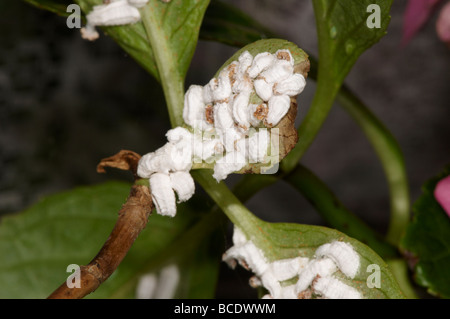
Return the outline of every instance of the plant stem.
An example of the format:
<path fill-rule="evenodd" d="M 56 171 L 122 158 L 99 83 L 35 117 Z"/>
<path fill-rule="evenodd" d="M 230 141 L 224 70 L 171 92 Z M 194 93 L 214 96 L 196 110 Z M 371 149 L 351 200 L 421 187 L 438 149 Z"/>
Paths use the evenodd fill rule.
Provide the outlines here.
<path fill-rule="evenodd" d="M 218 183 L 215 179 L 212 178 L 210 170 L 199 170 L 191 172 L 196 180 L 227 216 L 235 226 L 241 229 L 248 239 L 259 243 L 259 247 L 268 254 L 270 254 L 271 250 L 268 242 L 264 240 L 260 227 L 264 222 L 251 213 L 223 182 Z M 270 259 L 271 256 L 265 256 Z"/>
<path fill-rule="evenodd" d="M 327 40 L 329 36 L 328 30 L 322 16 L 318 14 L 325 11 L 320 7 L 324 5 L 319 1 L 313 1 L 314 11 L 316 15 L 316 25 L 319 41 L 319 60 L 322 62 L 318 65 L 317 76 L 317 85 L 315 94 L 310 108 L 306 116 L 300 125 L 298 131 L 299 141 L 294 149 L 288 155 L 281 164 L 284 172 L 288 173 L 292 171 L 305 153 L 314 140 L 316 136 L 326 119 L 332 107 L 336 96 L 345 78 L 344 74 L 336 75 L 334 71 L 334 55 L 333 42 Z"/>
<path fill-rule="evenodd" d="M 141 16 L 147 35 L 147 37 L 152 48 L 156 48 L 153 52 L 160 77 L 166 101 L 172 128 L 183 124 L 182 112 L 184 103 L 184 79 L 179 70 L 177 61 L 175 59 L 172 50 L 161 25 L 157 19 L 155 9 L 150 5 L 146 5 L 141 11 Z"/>
<path fill-rule="evenodd" d="M 386 127 L 381 122 L 356 96 L 345 87 L 343 87 L 338 95 L 338 101 L 341 105 L 354 119 L 365 133 L 377 154 L 382 164 L 389 186 L 391 206 L 391 210 L 390 221 L 386 238 L 392 244 L 398 246 L 400 240 L 408 224 L 410 215 L 410 204 L 409 191 L 404 159 L 400 148 L 395 139 Z"/>
<path fill-rule="evenodd" d="M 142 185 L 133 185 L 130 191 L 127 201 L 119 212 L 119 217 L 109 237 L 99 252 L 87 266 L 82 266 L 80 270 L 80 288 L 68 288 L 66 281 L 50 295 L 47 299 L 80 299 L 94 291 L 107 279 L 108 279 L 120 264 L 125 256 L 140 233 L 145 227 L 152 209 L 153 204 L 149 188 Z"/>
<path fill-rule="evenodd" d="M 219 207 L 224 211 L 231 221 L 234 224 L 244 230 L 251 230 L 254 228 L 254 224 L 259 222 L 260 220 L 246 208 L 223 182 L 217 182 L 211 175 L 211 170 L 198 170 L 191 172 L 195 178 L 197 182 L 199 182 L 203 188 Z"/>

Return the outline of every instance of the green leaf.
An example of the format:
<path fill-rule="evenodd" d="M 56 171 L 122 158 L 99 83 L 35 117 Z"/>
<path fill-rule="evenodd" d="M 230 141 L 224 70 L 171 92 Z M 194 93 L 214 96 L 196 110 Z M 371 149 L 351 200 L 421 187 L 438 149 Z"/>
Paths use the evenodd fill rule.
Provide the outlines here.
<path fill-rule="evenodd" d="M 284 170 L 288 172 L 295 168 L 300 159 L 312 143 L 328 115 L 339 89 L 348 73 L 361 54 L 381 39 L 385 34 L 390 19 L 389 12 L 393 0 L 380 0 L 376 1 L 368 0 L 355 1 L 341 0 L 313 0 L 319 44 L 319 60 L 318 79 L 316 91 L 310 110 L 298 129 L 300 139 L 296 147 L 289 155 L 283 163 Z M 380 5 L 381 21 L 380 28 L 370 29 L 366 24 L 368 16 L 367 9 L 370 4 Z"/>
<path fill-rule="evenodd" d="M 440 175 L 428 181 L 422 188 L 423 192 L 421 196 L 415 203 L 413 207 L 414 216 L 412 221 L 407 228 L 406 234 L 402 240 L 401 246 L 410 264 L 413 268 L 416 282 L 420 285 L 427 288 L 429 293 L 445 298 L 450 298 L 450 231 L 450 219 L 437 201 L 434 196 L 434 190 L 438 182 L 443 178 L 450 175 L 450 165 Z"/>
<path fill-rule="evenodd" d="M 274 224 L 260 221 L 259 225 L 262 236 L 255 241 L 255 245 L 263 249 L 266 256 L 270 261 L 289 258 L 293 258 L 298 256 L 310 258 L 314 257 L 315 250 L 321 245 L 335 241 L 342 241 L 351 244 L 360 257 L 360 267 L 358 272 L 354 279 L 350 279 L 339 271 L 334 275 L 345 283 L 355 288 L 367 299 L 399 299 L 404 297 L 397 283 L 388 266 L 372 249 L 358 241 L 338 231 L 326 227 L 283 223 L 278 223 Z M 376 264 L 380 267 L 381 288 L 369 288 L 367 284 L 368 278 L 372 273 L 367 266 Z"/>
<path fill-rule="evenodd" d="M 45 298 L 71 274 L 65 271 L 70 264 L 86 265 L 91 261 L 108 237 L 117 219 L 117 213 L 127 197 L 131 186 L 127 183 L 111 182 L 106 184 L 80 188 L 47 197 L 26 211 L 2 218 L 0 226 L 0 298 Z M 148 226 L 140 235 L 115 273 L 92 294 L 89 298 L 133 297 L 138 277 L 150 271 L 156 271 L 168 263 L 179 263 L 183 280 L 183 298 L 194 296 L 212 297 L 217 276 L 218 263 L 213 267 L 211 260 L 216 261 L 219 255 L 211 253 L 211 249 L 201 243 L 211 237 L 220 218 L 215 218 L 216 224 L 209 215 L 195 212 L 186 205 L 180 205 L 178 216 L 174 219 L 154 214 L 150 217 Z M 190 277 L 183 277 L 185 273 L 195 273 L 200 262 L 205 266 L 205 280 L 190 281 Z M 187 256 L 191 254 L 191 261 L 183 264 L 182 254 L 177 253 L 176 247 Z M 188 249 L 183 248 L 183 244 L 192 241 Z"/>
<path fill-rule="evenodd" d="M 137 23 L 117 26 L 101 27 L 105 32 L 108 35 L 112 38 L 132 57 L 153 76 L 159 81 L 159 74 L 155 62 L 152 49 L 148 42 L 146 33 L 141 21 Z M 75 2 L 80 6 L 82 10 L 86 15 L 91 11 L 94 6 L 103 4 L 103 0 L 76 0 Z"/>
<path fill-rule="evenodd" d="M 331 78 L 338 84 L 342 83 L 348 73 L 361 54 L 380 40 L 385 35 L 390 19 L 390 10 L 393 0 L 362 0 L 358 1 L 338 0 L 314 0 L 315 17 L 316 15 L 319 40 L 319 46 L 321 66 L 319 70 L 319 74 Z M 370 28 L 367 23 L 368 19 L 372 12 L 367 12 L 370 5 L 377 5 L 380 9 L 380 27 Z"/>
<path fill-rule="evenodd" d="M 158 42 L 153 45 L 154 51 L 161 51 L 161 54 L 170 55 L 170 60 L 174 60 L 181 77 L 185 77 L 197 44 L 198 36 L 204 13 L 210 1 L 200 0 L 173 0 L 168 3 L 158 0 L 150 0 L 148 4 L 142 10 L 144 24 L 149 24 L 148 26 L 160 33 L 157 38 Z"/>
<path fill-rule="evenodd" d="M 293 258 L 298 256 L 310 258 L 314 257 L 315 250 L 320 246 L 333 241 L 342 241 L 351 244 L 359 255 L 361 263 L 359 271 L 354 279 L 350 279 L 341 273 L 336 276 L 349 285 L 357 289 L 361 292 L 364 298 L 371 299 L 379 299 L 386 298 L 393 299 L 404 298 L 402 293 L 395 278 L 392 274 L 388 266 L 372 249 L 358 241 L 349 237 L 338 231 L 325 227 L 285 223 L 273 224 L 260 221 L 259 226 L 262 235 L 255 240 L 255 244 L 264 250 L 265 256 L 271 261 L 289 258 Z M 367 283 L 368 277 L 371 273 L 367 270 L 369 265 L 377 265 L 380 267 L 382 284 L 379 289 L 373 288 L 368 288 Z"/>
<path fill-rule="evenodd" d="M 141 22 L 131 25 L 104 27 L 105 33 L 111 37 L 119 46 L 133 58 L 148 72 L 158 81 L 161 81 L 159 73 L 157 68 L 153 50 L 147 39 L 147 35 L 145 30 L 143 25 Z"/>
<path fill-rule="evenodd" d="M 199 31 L 205 10 L 209 4 L 209 0 L 173 0 L 168 3 L 158 0 L 150 0 L 147 5 L 140 9 L 142 21 L 131 25 L 104 27 L 105 32 L 113 38 L 121 47 L 162 84 L 167 102 L 172 126 L 182 125 L 182 113 L 184 93 L 184 80 L 197 44 Z M 76 0 L 84 12 L 88 14 L 94 5 L 102 4 L 102 0 Z"/>
<path fill-rule="evenodd" d="M 71 12 L 67 12 L 67 6 L 74 2 L 67 0 L 62 1 L 50 0 L 23 0 L 26 2 L 38 8 L 50 11 L 51 12 L 55 13 L 61 16 L 68 16 Z"/>
<path fill-rule="evenodd" d="M 282 39 L 261 39 L 263 40 L 256 41 L 244 47 L 239 50 L 223 64 L 221 68 L 216 72 L 216 76 L 218 76 L 221 70 L 226 67 L 234 61 L 237 61 L 239 57 L 244 51 L 248 51 L 252 56 L 256 56 L 259 53 L 265 52 L 269 52 L 273 54 L 277 51 L 282 49 L 286 49 L 290 51 L 294 59 L 294 64 L 295 72 L 308 75 L 306 74 L 309 70 L 309 63 L 308 56 L 305 51 L 301 49 L 295 44 L 289 41 Z"/>
<path fill-rule="evenodd" d="M 270 145 L 271 152 L 278 147 L 278 154 L 271 153 L 269 163 L 254 163 L 244 166 L 238 173 L 246 174 L 253 173 L 258 174 L 274 167 L 275 173 L 278 168 L 278 164 L 293 148 L 297 142 L 298 138 L 296 133 L 295 120 L 297 113 L 297 103 L 291 97 L 291 105 L 289 111 L 279 123 L 271 129 L 272 138 L 276 138 L 277 146 Z M 265 39 L 257 41 L 246 46 L 237 51 L 233 56 L 228 59 L 216 73 L 215 76 L 217 78 L 222 70 L 238 59 L 244 51 L 248 51 L 253 57 L 260 53 L 268 52 L 273 54 L 282 49 L 286 49 L 290 51 L 294 61 L 294 72 L 301 74 L 306 78 L 308 74 L 310 66 L 307 54 L 295 44 L 286 40 L 278 39 Z M 251 103 L 258 104 L 264 102 L 254 92 L 250 98 Z M 193 168 L 212 168 L 215 163 L 201 163 Z M 272 129 L 279 129 L 277 133 Z M 261 128 L 266 128 L 262 124 Z M 279 133 L 279 136 L 274 135 Z"/>
<path fill-rule="evenodd" d="M 153 0 L 140 10 L 143 24 L 147 34 L 147 38 L 153 50 L 156 63 L 165 95 L 172 126 L 179 126 L 183 124 L 182 114 L 184 103 L 184 80 L 197 44 L 198 36 L 204 13 L 209 3 L 209 0 L 173 0 L 168 3 L 165 3 L 159 0 Z"/>

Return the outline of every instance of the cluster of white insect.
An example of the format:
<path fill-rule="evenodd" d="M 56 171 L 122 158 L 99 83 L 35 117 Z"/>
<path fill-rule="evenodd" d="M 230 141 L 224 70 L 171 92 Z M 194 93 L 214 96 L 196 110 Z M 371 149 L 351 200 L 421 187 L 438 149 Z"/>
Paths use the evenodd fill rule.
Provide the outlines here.
<path fill-rule="evenodd" d="M 193 163 L 210 163 L 214 165 L 214 177 L 218 182 L 224 179 L 230 174 L 240 170 L 249 163 L 267 163 L 268 150 L 273 144 L 268 129 L 278 124 L 288 111 L 291 104 L 290 97 L 301 93 L 305 85 L 305 80 L 302 75 L 294 73 L 294 60 L 289 50 L 280 50 L 273 54 L 267 52 L 258 54 L 254 58 L 247 50 L 236 60 L 219 73 L 218 79 L 214 78 L 204 87 L 196 85 L 191 86 L 185 94 L 183 119 L 192 130 L 180 127 L 167 131 L 168 143 L 156 151 L 143 156 L 139 162 L 137 173 L 140 177 L 149 179 L 154 203 L 159 214 L 173 217 L 176 213 L 176 194 L 180 203 L 187 200 L 195 193 L 195 184 L 189 172 Z M 250 102 L 256 97 L 262 103 L 256 104 Z"/>
<path fill-rule="evenodd" d="M 141 17 L 138 8 L 145 6 L 148 2 L 148 0 L 107 0 L 101 5 L 94 6 L 91 12 L 86 16 L 87 22 L 86 26 L 80 30 L 81 32 L 82 38 L 92 41 L 97 39 L 99 35 L 95 28 L 97 26 L 110 26 L 132 24 L 140 21 Z"/>
<path fill-rule="evenodd" d="M 183 114 L 184 121 L 193 128 L 205 132 L 214 132 L 216 136 L 215 143 L 224 149 L 225 155 L 217 161 L 214 167 L 214 177 L 219 181 L 225 179 L 230 173 L 241 170 L 247 163 L 261 163 L 265 160 L 270 142 L 270 136 L 266 128 L 271 128 L 277 125 L 288 112 L 291 105 L 291 97 L 298 95 L 302 92 L 306 84 L 305 78 L 300 74 L 294 72 L 294 59 L 289 50 L 279 50 L 273 54 L 269 52 L 258 53 L 254 58 L 248 51 L 244 51 L 237 60 L 231 63 L 220 72 L 217 78 L 213 78 L 206 86 L 192 85 L 186 93 Z"/>
<path fill-rule="evenodd" d="M 233 269 L 236 265 L 236 260 L 245 268 L 251 270 L 256 276 L 249 281 L 252 286 L 263 286 L 270 293 L 262 298 L 287 299 L 293 299 L 309 297 L 313 294 L 320 298 L 339 299 L 358 299 L 362 298 L 361 294 L 355 289 L 332 275 L 339 270 L 347 277 L 353 279 L 359 271 L 360 265 L 360 260 L 359 256 L 350 244 L 339 241 L 335 241 L 322 245 L 316 250 L 314 258 L 299 257 L 268 262 L 263 253 L 252 241 L 247 239 L 240 229 L 235 226 L 233 237 L 234 245 L 224 254 L 223 259 Z M 293 279 L 297 277 L 297 283 L 283 286 L 282 282 Z"/>
<path fill-rule="evenodd" d="M 174 217 L 176 213 L 176 203 L 175 192 L 178 196 L 178 201 L 181 202 L 187 201 L 195 192 L 195 183 L 189 172 L 192 166 L 193 149 L 198 149 L 192 147 L 193 141 L 193 135 L 186 128 L 178 127 L 168 131 L 166 135 L 169 142 L 154 152 L 148 153 L 141 158 L 138 165 L 137 174 L 143 178 L 148 178 L 153 199 L 157 212 L 162 215 Z"/>

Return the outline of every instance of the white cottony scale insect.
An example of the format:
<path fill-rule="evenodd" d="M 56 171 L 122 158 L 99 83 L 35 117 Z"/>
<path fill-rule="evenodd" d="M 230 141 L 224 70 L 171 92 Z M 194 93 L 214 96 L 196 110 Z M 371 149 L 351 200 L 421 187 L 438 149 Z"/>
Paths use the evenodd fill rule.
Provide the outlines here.
<path fill-rule="evenodd" d="M 303 90 L 306 84 L 306 81 L 302 74 L 295 74 L 284 80 L 274 85 L 273 88 L 274 93 L 278 95 L 283 95 L 294 96 L 300 94 Z"/>
<path fill-rule="evenodd" d="M 209 83 L 203 87 L 203 97 L 204 103 L 208 104 L 213 102 L 214 100 L 214 92 L 217 88 L 218 84 L 218 80 L 216 78 L 212 78 Z"/>
<path fill-rule="evenodd" d="M 233 68 L 236 73 L 232 76 L 232 87 L 233 93 L 247 92 L 251 92 L 253 89 L 253 85 L 252 80 L 249 76 L 247 72 L 250 66 L 252 65 L 253 59 L 252 55 L 248 51 L 244 51 L 240 56 L 237 63 L 236 61 L 231 64 Z"/>
<path fill-rule="evenodd" d="M 338 241 L 334 241 L 334 242 L 320 246 L 316 251 L 316 255 L 320 257 L 328 257 L 333 260 L 342 272 L 348 277 L 353 279 L 356 275 L 359 269 L 360 264 L 359 260 L 359 256 L 350 244 L 343 242 Z"/>
<path fill-rule="evenodd" d="M 191 86 L 186 93 L 183 115 L 186 124 L 196 129 L 216 133 L 220 141 L 217 145 L 221 146 L 225 156 L 229 153 L 244 152 L 238 156 L 239 159 L 243 157 L 251 163 L 259 163 L 264 160 L 271 139 L 264 139 L 255 144 L 259 139 L 249 137 L 252 126 L 260 131 L 262 125 L 269 128 L 276 126 L 287 113 L 291 105 L 290 97 L 299 94 L 304 88 L 305 80 L 302 75 L 294 73 L 294 59 L 289 50 L 279 50 L 273 54 L 269 52 L 261 52 L 254 57 L 247 51 L 242 52 L 236 61 L 232 62 L 222 69 L 217 77 L 210 80 L 208 84 L 203 87 L 196 85 Z M 218 164 L 223 168 L 216 168 L 216 175 L 218 181 L 227 176 L 232 166 L 228 160 L 224 170 L 223 161 Z M 194 149 L 194 157 L 205 160 L 212 152 L 201 153 Z M 196 140 L 194 145 L 204 145 Z M 234 165 L 240 169 L 243 165 Z"/>
<path fill-rule="evenodd" d="M 320 294 L 324 297 L 330 299 L 361 299 L 362 297 L 360 293 L 356 289 L 345 284 L 341 281 L 331 276 L 321 277 L 316 280 L 314 284 L 314 291 Z"/>
<path fill-rule="evenodd" d="M 244 51 L 239 57 L 238 59 L 239 63 L 238 74 L 245 74 L 248 70 L 248 69 L 252 64 L 253 60 L 253 56 L 247 51 Z"/>
<path fill-rule="evenodd" d="M 173 191 L 170 177 L 168 174 L 160 173 L 155 173 L 150 176 L 149 180 L 151 191 L 151 195 L 158 214 L 166 216 L 174 217 L 176 214 L 176 200 L 174 190 Z"/>
<path fill-rule="evenodd" d="M 294 66 L 294 60 L 290 51 L 285 49 L 280 49 L 282 50 L 278 50 L 275 54 L 275 57 L 279 60 L 285 60 L 291 63 L 292 66 Z"/>
<path fill-rule="evenodd" d="M 201 139 L 196 137 L 194 141 L 194 156 L 204 161 L 209 162 L 208 160 L 212 157 L 222 155 L 224 151 L 224 147 L 220 139 L 216 138 L 212 139 Z"/>
<path fill-rule="evenodd" d="M 268 83 L 263 79 L 258 79 L 254 81 L 254 85 L 256 93 L 263 101 L 269 101 L 273 94 L 273 91 L 274 83 Z"/>
<path fill-rule="evenodd" d="M 263 52 L 265 53 L 260 53 L 256 55 L 251 66 L 248 70 L 248 74 L 250 78 L 255 78 L 263 71 L 270 67 L 276 60 L 276 59 L 272 54 L 268 52 Z"/>
<path fill-rule="evenodd" d="M 219 135 L 229 129 L 233 128 L 235 125 L 234 120 L 232 115 L 232 111 L 230 105 L 227 103 L 219 103 L 214 106 L 214 122 L 215 128 Z"/>
<path fill-rule="evenodd" d="M 270 127 L 277 125 L 282 118 L 286 115 L 289 110 L 290 106 L 290 97 L 286 95 L 275 95 L 270 98 L 268 104 L 268 112 L 267 116 L 264 121 L 266 125 Z"/>
<path fill-rule="evenodd" d="M 340 268 L 341 264 L 335 260 L 318 253 L 324 253 L 328 256 L 342 255 L 343 249 L 347 253 L 356 254 L 358 260 L 353 259 L 356 256 L 351 256 L 351 260 L 354 264 L 359 265 L 359 255 L 355 252 L 350 244 L 336 241 L 322 245 L 317 249 L 314 258 L 298 257 L 276 260 L 271 262 L 266 259 L 264 252 L 257 247 L 252 241 L 248 239 L 240 229 L 235 226 L 233 237 L 234 246 L 227 250 L 223 257 L 223 261 L 227 262 L 233 269 L 236 265 L 236 261 L 245 268 L 252 271 L 255 275 L 251 282 L 251 286 L 263 286 L 270 293 L 262 298 L 301 298 L 306 295 L 313 293 L 322 297 L 334 299 L 345 298 L 358 299 L 363 297 L 358 290 L 348 285 L 332 275 L 339 270 L 346 275 L 346 271 Z M 297 279 L 297 283 L 286 285 L 287 280 L 291 281 Z"/>
<path fill-rule="evenodd" d="M 248 149 L 248 155 L 250 163 L 261 163 L 265 162 L 266 157 L 270 143 L 270 133 L 265 129 L 260 129 L 259 131 L 249 138 Z"/>
<path fill-rule="evenodd" d="M 245 157 L 242 153 L 234 151 L 228 153 L 220 159 L 216 161 L 214 168 L 214 172 L 213 177 L 218 181 L 226 179 L 228 175 L 241 169 L 246 165 L 246 161 Z"/>
<path fill-rule="evenodd" d="M 130 24 L 135 23 L 140 20 L 140 14 L 137 8 L 133 6 L 129 5 L 128 0 L 119 0 L 103 5 L 94 6 L 93 9 L 86 17 L 89 23 L 93 25 L 108 26 L 115 25 Z"/>
<path fill-rule="evenodd" d="M 226 68 L 220 72 L 217 83 L 217 87 L 213 89 L 213 95 L 214 101 L 220 102 L 229 99 L 230 95 L 232 94 L 230 77 L 230 73 L 228 69 Z"/>
<path fill-rule="evenodd" d="M 278 281 L 283 281 L 291 279 L 296 276 L 301 272 L 308 262 L 308 258 L 300 257 L 296 257 L 294 258 L 277 260 L 271 263 L 270 267 L 275 276 Z"/>
<path fill-rule="evenodd" d="M 187 172 L 182 171 L 178 171 L 170 174 L 171 186 L 178 196 L 178 202 L 184 202 L 191 198 L 195 192 L 195 184 L 193 179 L 191 175 Z"/>
<path fill-rule="evenodd" d="M 275 83 L 288 79 L 293 73 L 293 66 L 289 61 L 283 60 L 276 60 L 268 69 L 260 74 L 259 77 L 263 79 L 268 83 Z"/>
<path fill-rule="evenodd" d="M 198 128 L 204 130 L 213 127 L 206 120 L 205 106 L 204 97 L 204 87 L 197 85 L 191 85 L 185 95 L 184 101 L 183 118 L 186 124 L 187 124 L 194 128 Z"/>
<path fill-rule="evenodd" d="M 170 158 L 173 145 L 168 143 L 154 152 L 149 153 L 142 156 L 139 162 L 137 173 L 140 177 L 145 178 L 149 178 L 153 174 L 157 172 L 168 174 L 169 172 L 174 170 L 174 167 L 172 167 Z"/>
<path fill-rule="evenodd" d="M 96 30 L 94 25 L 87 24 L 86 26 L 80 29 L 81 37 L 86 40 L 93 41 L 99 38 L 99 34 Z"/>
<path fill-rule="evenodd" d="M 337 268 L 335 264 L 332 260 L 328 258 L 313 260 L 309 262 L 303 271 L 299 274 L 299 278 L 296 284 L 295 291 L 297 294 L 303 291 L 308 288 L 313 281 L 316 276 L 322 276 L 320 277 L 328 276 L 335 272 Z"/>
<path fill-rule="evenodd" d="M 233 107 L 232 105 L 233 113 L 233 117 L 235 122 L 238 126 L 240 128 L 245 132 L 249 129 L 250 125 L 249 120 L 249 113 L 248 111 L 250 95 L 251 92 L 245 91 L 240 93 L 239 93 L 233 101 Z"/>
<path fill-rule="evenodd" d="M 86 15 L 87 23 L 86 27 L 80 30 L 83 38 L 91 41 L 98 38 L 98 34 L 95 30 L 95 26 L 111 26 L 137 23 L 141 17 L 138 9 L 126 0 L 116 0 L 102 5 L 94 6 L 92 11 Z"/>
<path fill-rule="evenodd" d="M 220 71 L 219 75 L 211 80 L 206 86 L 191 85 L 184 96 L 183 120 L 192 130 L 178 127 L 167 132 L 167 143 L 156 151 L 145 155 L 140 159 L 137 172 L 140 177 L 153 179 L 153 184 L 168 182 L 163 188 L 166 192 L 157 191 L 155 199 L 158 203 L 158 212 L 171 216 L 175 215 L 174 193 L 178 195 L 179 201 L 185 201 L 193 195 L 195 187 L 189 172 L 193 164 L 214 164 L 214 177 L 218 182 L 224 179 L 230 174 L 241 170 L 250 163 L 266 163 L 268 158 L 268 150 L 271 149 L 270 160 L 279 153 L 273 151 L 277 144 L 273 134 L 266 129 L 277 125 L 291 108 L 291 97 L 299 94 L 305 86 L 305 80 L 302 75 L 294 73 L 294 60 L 289 50 L 279 50 L 273 54 L 269 52 L 258 53 L 254 58 L 248 51 L 242 52 L 237 61 L 233 61 Z M 95 31 L 94 25 L 110 25 L 135 21 L 139 18 L 139 11 L 135 8 L 146 4 L 146 0 L 113 0 L 110 4 L 95 7 L 90 16 L 86 30 Z M 268 282 L 278 282 L 268 274 L 264 280 Z M 117 8 L 122 8 L 121 13 L 115 13 Z"/>

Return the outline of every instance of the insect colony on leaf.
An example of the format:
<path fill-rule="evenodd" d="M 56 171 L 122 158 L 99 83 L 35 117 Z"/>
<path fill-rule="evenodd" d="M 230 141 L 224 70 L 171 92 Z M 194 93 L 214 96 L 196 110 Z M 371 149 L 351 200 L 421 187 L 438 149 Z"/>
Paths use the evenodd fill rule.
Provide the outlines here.
<path fill-rule="evenodd" d="M 260 53 L 254 57 L 248 51 L 244 51 L 238 59 L 221 70 L 217 78 L 213 78 L 206 86 L 194 85 L 190 86 L 185 95 L 183 114 L 183 119 L 189 128 L 177 127 L 167 132 L 168 143 L 159 149 L 143 156 L 139 162 L 138 175 L 143 178 L 149 178 L 157 211 L 162 215 L 175 216 L 176 208 L 174 190 L 178 195 L 178 201 L 184 201 L 190 198 L 195 190 L 194 182 L 186 176 L 192 167 L 193 162 L 209 162 L 214 164 L 213 176 L 218 182 L 225 179 L 229 174 L 239 171 L 249 164 L 265 162 L 271 142 L 270 128 L 277 125 L 287 113 L 291 105 L 291 96 L 295 96 L 302 92 L 306 83 L 303 75 L 294 73 L 294 60 L 289 50 L 279 50 L 273 54 L 268 52 Z M 182 197 L 173 184 L 179 178 L 173 177 L 175 172 L 184 172 L 183 178 L 187 186 Z M 257 81 L 266 83 L 265 90 L 254 87 Z M 252 104 L 256 100 L 263 101 L 258 104 Z"/>
<path fill-rule="evenodd" d="M 267 129 L 276 126 L 288 112 L 291 106 L 291 98 L 301 93 L 306 85 L 306 81 L 302 74 L 294 73 L 294 59 L 289 50 L 279 50 L 273 54 L 269 52 L 258 53 L 254 58 L 248 51 L 243 52 L 238 59 L 227 66 L 205 86 L 193 85 L 186 92 L 184 101 L 183 118 L 188 128 L 178 127 L 168 131 L 166 135 L 168 140 L 167 144 L 154 152 L 144 155 L 139 162 L 137 173 L 141 178 L 148 178 L 152 191 L 152 197 L 159 214 L 173 217 L 176 213 L 176 194 L 180 203 L 187 200 L 195 193 L 195 185 L 189 173 L 194 161 L 214 162 L 214 178 L 219 182 L 232 173 L 240 170 L 248 164 L 265 162 L 271 142 L 271 135 Z M 106 4 L 95 6 L 87 16 L 87 26 L 81 30 L 83 38 L 90 40 L 99 38 L 95 26 L 123 25 L 135 23 L 140 20 L 139 8 L 145 5 L 149 0 L 110 0 Z"/>
<path fill-rule="evenodd" d="M 236 261 L 245 268 L 252 271 L 256 277 L 252 277 L 250 282 L 251 286 L 263 286 L 269 293 L 262 298 L 291 299 L 309 297 L 313 294 L 319 298 L 342 299 L 361 299 L 362 297 L 359 291 L 332 275 L 338 271 L 350 279 L 354 279 L 360 268 L 360 258 L 358 254 L 350 244 L 342 241 L 334 241 L 322 245 L 317 248 L 313 258 L 299 257 L 268 262 L 263 253 L 239 228 L 234 227 L 233 240 L 233 246 L 224 253 L 223 260 L 232 268 L 236 268 Z M 296 278 L 296 283 L 285 284 L 281 283 Z"/>
<path fill-rule="evenodd" d="M 187 127 L 177 127 L 166 132 L 167 143 L 157 150 L 144 155 L 139 161 L 137 173 L 141 178 L 148 178 L 155 207 L 159 214 L 172 217 L 176 215 L 176 201 L 183 202 L 191 198 L 195 191 L 195 184 L 190 172 L 194 163 L 202 162 L 214 164 L 214 177 L 218 182 L 249 164 L 265 162 L 271 141 L 269 130 L 278 124 L 288 112 L 291 106 L 291 99 L 302 92 L 306 84 L 305 76 L 294 71 L 294 60 L 289 50 L 279 50 L 274 53 L 262 52 L 253 57 L 248 51 L 244 51 L 237 59 L 221 70 L 218 76 L 212 79 L 205 86 L 191 85 L 184 96 L 183 119 Z M 360 257 L 350 244 L 337 240 L 318 247 L 313 258 L 299 257 L 268 262 L 264 253 L 235 226 L 232 247 L 225 252 L 222 259 L 234 268 L 237 262 L 255 273 L 250 282 L 252 286 L 264 286 L 269 293 L 263 298 L 298 298 L 309 297 L 313 294 L 320 298 L 363 298 L 359 291 L 332 275 L 339 271 L 347 278 L 354 279 L 360 268 Z M 145 5 L 149 0 L 112 0 L 107 4 L 96 6 L 87 17 L 88 25 L 81 30 L 83 38 L 91 40 L 98 38 L 95 25 L 116 25 L 134 23 L 140 20 L 139 8 Z M 296 278 L 296 283 L 285 285 L 281 283 Z"/>

